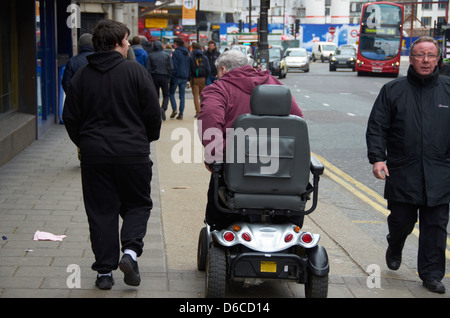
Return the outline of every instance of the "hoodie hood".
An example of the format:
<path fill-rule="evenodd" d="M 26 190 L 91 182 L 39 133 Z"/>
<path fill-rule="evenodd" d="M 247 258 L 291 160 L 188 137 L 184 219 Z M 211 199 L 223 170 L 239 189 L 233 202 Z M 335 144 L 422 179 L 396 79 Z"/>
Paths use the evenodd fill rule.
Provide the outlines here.
<path fill-rule="evenodd" d="M 90 66 L 102 73 L 106 73 L 115 67 L 126 60 L 123 57 L 119 52 L 115 51 L 102 51 L 86 56 Z"/>
<path fill-rule="evenodd" d="M 161 42 L 159 41 L 155 41 L 153 44 L 154 50 L 157 51 L 161 51 L 163 50 L 163 46 Z"/>
<path fill-rule="evenodd" d="M 187 48 L 183 46 L 184 47 L 179 47 L 175 50 L 178 50 L 183 53 L 183 54 L 188 56 L 189 54 L 189 52 Z"/>
<path fill-rule="evenodd" d="M 227 73 L 218 81 L 223 81 L 246 93 L 250 94 L 256 86 L 264 84 L 269 84 L 268 80 L 271 84 L 273 81 L 270 76 L 270 71 L 255 70 L 252 66 L 248 65 L 231 70 Z"/>
<path fill-rule="evenodd" d="M 197 49 L 192 52 L 193 56 L 201 56 L 205 54 L 201 51 L 203 50 Z"/>

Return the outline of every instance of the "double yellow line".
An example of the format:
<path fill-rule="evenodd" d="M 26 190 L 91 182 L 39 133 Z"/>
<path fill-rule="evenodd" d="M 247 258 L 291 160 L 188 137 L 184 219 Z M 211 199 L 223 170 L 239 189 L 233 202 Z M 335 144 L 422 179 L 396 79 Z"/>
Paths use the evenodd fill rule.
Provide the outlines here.
<path fill-rule="evenodd" d="M 363 184 L 354 179 L 320 156 L 316 154 L 312 153 L 311 155 L 315 157 L 325 166 L 324 175 L 328 177 L 346 189 L 379 212 L 383 214 L 386 218 L 391 212 L 385 208 L 386 204 L 386 200 L 376 192 L 371 189 Z M 415 227 L 412 233 L 417 237 L 419 237 L 419 230 Z M 446 258 L 450 260 L 450 251 L 446 248 Z M 450 241 L 447 237 L 447 245 L 450 246 Z"/>

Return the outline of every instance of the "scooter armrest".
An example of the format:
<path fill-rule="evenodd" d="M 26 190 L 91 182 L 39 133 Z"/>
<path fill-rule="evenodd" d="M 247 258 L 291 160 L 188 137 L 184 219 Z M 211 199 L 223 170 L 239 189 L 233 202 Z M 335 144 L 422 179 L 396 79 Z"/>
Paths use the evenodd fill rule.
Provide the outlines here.
<path fill-rule="evenodd" d="M 310 164 L 310 170 L 313 174 L 314 175 L 322 175 L 324 171 L 324 167 L 323 165 L 316 157 L 312 156 L 311 155 Z"/>

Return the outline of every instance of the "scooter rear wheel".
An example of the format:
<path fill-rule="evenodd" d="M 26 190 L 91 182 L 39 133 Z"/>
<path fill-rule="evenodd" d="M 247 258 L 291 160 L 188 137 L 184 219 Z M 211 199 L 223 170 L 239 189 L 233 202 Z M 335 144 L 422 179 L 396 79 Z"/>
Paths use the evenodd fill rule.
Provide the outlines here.
<path fill-rule="evenodd" d="M 308 298 L 327 298 L 328 290 L 328 275 L 323 276 L 319 276 L 315 275 L 310 272 L 309 271 L 307 281 L 305 284 L 305 297 Z"/>
<path fill-rule="evenodd" d="M 226 282 L 226 255 L 224 250 L 215 246 L 211 246 L 208 252 L 206 266 L 206 275 L 205 294 L 206 298 L 222 298 L 225 296 Z"/>

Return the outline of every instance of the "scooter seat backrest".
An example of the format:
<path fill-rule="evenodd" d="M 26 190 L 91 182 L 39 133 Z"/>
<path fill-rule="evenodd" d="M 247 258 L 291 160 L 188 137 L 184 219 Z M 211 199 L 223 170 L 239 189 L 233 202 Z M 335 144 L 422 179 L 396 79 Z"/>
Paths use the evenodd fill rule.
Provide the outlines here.
<path fill-rule="evenodd" d="M 228 189 L 235 193 L 260 194 L 299 195 L 304 194 L 309 183 L 310 169 L 310 152 L 308 132 L 306 122 L 301 118 L 290 114 L 292 97 L 289 89 L 280 85 L 260 85 L 253 90 L 251 98 L 251 113 L 239 116 L 234 122 L 232 128 L 227 136 L 226 157 L 224 171 L 225 181 Z"/>

